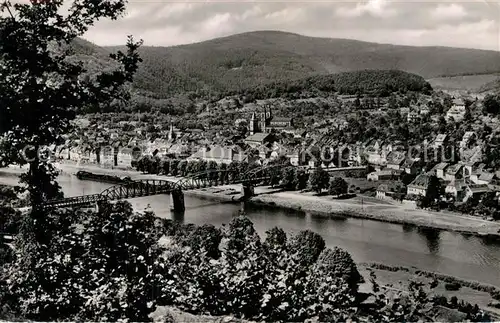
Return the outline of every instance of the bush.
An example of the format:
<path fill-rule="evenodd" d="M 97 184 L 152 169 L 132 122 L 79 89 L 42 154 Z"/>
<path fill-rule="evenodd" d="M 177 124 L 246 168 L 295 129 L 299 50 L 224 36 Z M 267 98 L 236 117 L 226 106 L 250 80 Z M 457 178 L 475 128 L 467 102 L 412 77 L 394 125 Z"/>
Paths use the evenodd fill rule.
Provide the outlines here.
<path fill-rule="evenodd" d="M 462 286 L 459 283 L 455 282 L 453 283 L 446 283 L 445 285 L 445 289 L 449 291 L 455 291 L 459 290 Z"/>

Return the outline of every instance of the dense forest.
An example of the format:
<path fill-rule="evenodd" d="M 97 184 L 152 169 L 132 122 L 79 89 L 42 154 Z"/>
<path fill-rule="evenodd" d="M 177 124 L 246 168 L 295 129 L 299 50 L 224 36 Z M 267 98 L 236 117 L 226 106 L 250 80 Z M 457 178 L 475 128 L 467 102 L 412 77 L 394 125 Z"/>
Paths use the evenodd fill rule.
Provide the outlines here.
<path fill-rule="evenodd" d="M 332 92 L 349 95 L 364 94 L 385 97 L 394 92 L 407 93 L 408 91 L 421 92 L 428 94 L 432 91 L 432 86 L 421 77 L 417 75 L 401 71 L 393 70 L 362 70 L 364 71 L 347 72 L 335 74 L 314 76 L 290 81 L 275 82 L 236 92 L 228 93 L 244 95 L 247 101 L 270 98 L 283 97 L 294 99 L 324 96 Z"/>
<path fill-rule="evenodd" d="M 216 92 L 236 91 L 269 83 L 276 83 L 306 77 L 369 69 L 392 70 L 401 70 L 428 78 L 444 75 L 454 75 L 468 73 L 489 73 L 500 71 L 500 53 L 492 51 L 438 47 L 418 47 L 377 44 L 352 40 L 317 38 L 276 31 L 261 31 L 235 35 L 187 45 L 168 47 L 159 47 L 143 46 L 139 51 L 143 61 L 134 79 L 134 88 L 149 96 L 163 98 L 182 93 L 190 93 L 200 96 Z M 81 40 L 74 46 L 76 53 L 87 60 L 98 72 L 106 62 L 107 51 L 116 51 L 117 47 L 102 48 Z"/>

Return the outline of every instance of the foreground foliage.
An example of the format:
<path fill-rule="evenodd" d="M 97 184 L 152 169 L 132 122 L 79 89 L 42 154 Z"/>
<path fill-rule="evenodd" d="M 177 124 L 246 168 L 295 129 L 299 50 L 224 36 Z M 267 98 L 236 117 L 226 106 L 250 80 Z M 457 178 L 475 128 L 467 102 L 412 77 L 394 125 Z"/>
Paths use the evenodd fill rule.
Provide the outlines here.
<path fill-rule="evenodd" d="M 50 241 L 46 248 L 34 248 L 30 240 L 18 239 L 15 243 L 15 256 L 2 268 L 3 282 L 0 292 L 1 318 L 22 320 L 146 321 L 157 306 L 168 305 L 193 314 L 230 315 L 251 320 L 280 321 L 301 321 L 312 318 L 328 321 L 345 321 L 352 318 L 361 321 L 383 321 L 430 320 L 426 312 L 436 304 L 447 304 L 442 298 L 435 300 L 429 298 L 421 286 L 415 285 L 409 295 L 399 294 L 389 298 L 373 280 L 372 302 L 366 303 L 367 294 L 359 292 L 358 287 L 363 279 L 350 255 L 340 248 L 326 248 L 323 238 L 312 231 L 303 231 L 290 237 L 280 228 L 269 229 L 263 241 L 247 217 L 235 217 L 228 226 L 220 229 L 210 225 L 183 225 L 172 221 L 155 218 L 152 213 L 134 213 L 128 201 L 112 204 L 102 203 L 98 212 L 63 210 L 47 212 L 45 216 L 51 224 Z M 484 314 L 475 307 L 464 304 L 456 308 L 470 310 L 470 320 L 484 318 Z M 29 221 L 22 221 L 21 226 L 29 225 Z"/>

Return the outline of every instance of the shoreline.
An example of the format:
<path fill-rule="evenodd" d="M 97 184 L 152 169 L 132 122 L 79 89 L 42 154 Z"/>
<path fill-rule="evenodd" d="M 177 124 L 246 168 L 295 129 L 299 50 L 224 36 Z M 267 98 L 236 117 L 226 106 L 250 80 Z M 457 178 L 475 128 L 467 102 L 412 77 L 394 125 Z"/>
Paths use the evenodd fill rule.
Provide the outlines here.
<path fill-rule="evenodd" d="M 441 230 L 482 237 L 495 239 L 500 241 L 500 233 L 496 232 L 497 228 L 500 229 L 500 223 L 473 219 L 466 219 L 473 222 L 477 221 L 479 226 L 467 226 L 459 222 L 452 224 L 435 221 L 431 222 L 424 219 L 385 213 L 392 205 L 387 203 L 387 209 L 383 209 L 382 205 L 377 205 L 378 211 L 372 210 L 370 214 L 364 210 L 362 206 L 357 206 L 354 204 L 344 203 L 344 200 L 335 200 L 327 201 L 328 197 L 317 197 L 301 193 L 276 190 L 272 192 L 268 189 L 263 189 L 259 187 L 255 190 L 260 193 L 245 202 L 252 205 L 278 208 L 301 212 L 309 212 L 311 216 L 328 219 L 341 217 L 363 219 L 402 225 L 409 225 L 421 228 Z M 211 192 L 210 189 L 201 189 L 202 190 L 186 191 L 184 194 L 188 196 L 229 202 L 237 200 L 234 196 Z M 440 217 L 454 217 L 451 215 L 447 215 L 444 214 Z M 414 210 L 418 213 L 425 212 L 425 210 Z M 392 213 L 398 213 L 397 209 Z M 429 214 L 429 218 L 435 215 Z M 237 196 L 241 197 L 241 193 Z"/>
<path fill-rule="evenodd" d="M 403 225 L 409 225 L 424 228 L 442 230 L 488 238 L 500 241 L 500 222 L 487 221 L 467 215 L 423 210 L 404 204 L 390 202 L 370 197 L 359 196 L 349 199 L 335 199 L 330 196 L 315 196 L 311 193 L 302 193 L 294 191 L 286 191 L 265 187 L 255 187 L 256 196 L 245 202 L 257 206 L 273 207 L 302 212 L 307 212 L 316 217 L 327 218 L 336 218 L 340 217 L 364 219 Z M 54 163 L 62 174 L 73 175 L 79 170 L 83 170 L 100 174 L 120 176 L 129 176 L 133 179 L 164 179 L 178 181 L 180 177 L 146 174 L 133 170 L 111 169 L 100 168 L 96 165 L 79 165 L 67 163 Z M 184 192 L 185 195 L 222 202 L 239 203 L 242 196 L 240 192 L 240 185 L 233 185 L 222 186 L 188 191 Z M 0 172 L 15 174 L 22 174 L 23 168 L 2 168 Z"/>

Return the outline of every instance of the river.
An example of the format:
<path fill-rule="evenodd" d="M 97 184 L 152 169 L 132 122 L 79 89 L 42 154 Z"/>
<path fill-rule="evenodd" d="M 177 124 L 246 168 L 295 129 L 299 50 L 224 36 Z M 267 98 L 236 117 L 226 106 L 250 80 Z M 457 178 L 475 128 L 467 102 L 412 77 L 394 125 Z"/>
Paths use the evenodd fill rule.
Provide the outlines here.
<path fill-rule="evenodd" d="M 356 262 L 377 262 L 393 265 L 414 266 L 424 270 L 433 271 L 466 279 L 492 284 L 500 287 L 500 244 L 496 242 L 489 242 L 481 238 L 444 231 L 432 230 L 368 220 L 350 218 L 330 219 L 317 218 L 302 212 L 246 205 L 245 210 L 248 217 L 252 220 L 257 231 L 262 235 L 270 228 L 278 226 L 291 234 L 307 228 L 322 235 L 329 247 L 338 246 L 348 250 Z M 210 223 L 217 226 L 229 223 L 232 217 L 237 216 L 242 206 L 238 204 L 220 203 L 195 197 L 185 196 L 186 211 L 183 216 L 174 216 L 169 209 L 169 196 L 158 195 L 153 197 L 136 198 L 130 200 L 135 209 L 142 210 L 148 207 L 158 216 L 196 224 Z M 69 175 L 61 175 L 58 180 L 66 196 L 98 193 L 111 185 L 108 184 L 81 180 Z M 15 185 L 18 181 L 14 174 L 0 173 L 0 184 Z"/>

